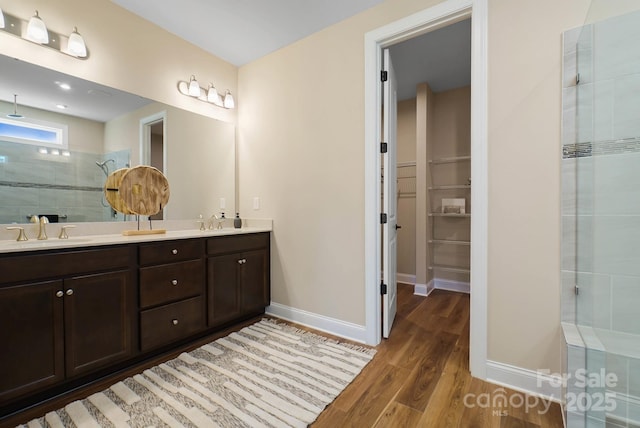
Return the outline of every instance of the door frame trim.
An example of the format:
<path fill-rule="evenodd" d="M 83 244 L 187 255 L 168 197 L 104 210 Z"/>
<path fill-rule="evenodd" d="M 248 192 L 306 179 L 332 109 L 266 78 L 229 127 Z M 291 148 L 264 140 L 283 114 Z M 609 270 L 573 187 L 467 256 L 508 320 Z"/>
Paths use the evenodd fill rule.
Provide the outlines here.
<path fill-rule="evenodd" d="M 379 289 L 379 281 L 381 269 L 381 235 L 379 222 L 381 185 L 379 175 L 381 164 L 379 153 L 379 144 L 381 140 L 380 111 L 382 100 L 382 89 L 379 83 L 382 49 L 467 18 L 473 14 L 472 24 L 471 109 L 471 166 L 473 215 L 471 219 L 471 286 L 470 369 L 473 376 L 486 380 L 487 366 L 487 336 L 488 212 L 488 123 L 487 108 L 488 104 L 487 41 L 488 0 L 448 0 L 369 32 L 365 34 L 365 65 L 364 69 L 365 91 L 364 188 L 365 208 L 364 216 L 365 317 L 366 343 L 375 345 L 381 342 L 381 305 Z"/>

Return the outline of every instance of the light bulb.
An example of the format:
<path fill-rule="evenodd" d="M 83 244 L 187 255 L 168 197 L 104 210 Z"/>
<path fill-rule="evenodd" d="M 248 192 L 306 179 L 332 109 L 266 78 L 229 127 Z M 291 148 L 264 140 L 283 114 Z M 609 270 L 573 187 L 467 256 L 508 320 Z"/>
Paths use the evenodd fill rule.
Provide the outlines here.
<path fill-rule="evenodd" d="M 227 90 L 224 99 L 224 107 L 228 109 L 232 109 L 236 106 L 235 105 L 234 99 L 229 90 Z"/>
<path fill-rule="evenodd" d="M 199 97 L 201 92 L 201 89 L 194 75 L 192 75 L 190 79 L 189 85 L 188 88 L 188 94 L 191 96 L 195 97 Z"/>
<path fill-rule="evenodd" d="M 30 18 L 27 28 L 27 35 L 28 39 L 34 42 L 41 44 L 48 44 L 49 40 L 48 31 L 44 22 L 39 16 L 36 9 L 35 15 Z"/>
<path fill-rule="evenodd" d="M 220 95 L 215 87 L 211 82 L 207 95 L 207 101 L 221 107 L 223 106 L 223 103 Z"/>
<path fill-rule="evenodd" d="M 74 56 L 83 58 L 87 56 L 87 51 L 85 42 L 82 36 L 77 32 L 77 28 L 74 28 L 74 31 L 70 35 L 68 41 L 68 53 Z"/>

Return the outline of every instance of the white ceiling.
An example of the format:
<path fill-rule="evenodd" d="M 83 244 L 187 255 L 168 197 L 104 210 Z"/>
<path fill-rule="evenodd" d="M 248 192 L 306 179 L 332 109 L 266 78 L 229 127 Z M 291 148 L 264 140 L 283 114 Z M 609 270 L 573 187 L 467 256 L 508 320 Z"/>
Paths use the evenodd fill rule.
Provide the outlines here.
<path fill-rule="evenodd" d="M 111 0 L 115 3 L 176 35 L 237 66 L 243 65 L 378 4 L 384 0 L 175 0 L 150 1 L 146 0 Z"/>
<path fill-rule="evenodd" d="M 18 114 L 22 105 L 85 118 L 102 122 L 106 122 L 127 112 L 133 111 L 151 102 L 150 100 L 115 89 L 77 78 L 49 69 L 2 55 L 0 55 L 0 68 L 2 75 L 0 82 L 0 100 L 13 103 L 13 95 L 17 93 Z M 67 83 L 71 88 L 65 91 L 60 88 L 58 83 Z M 9 111 L 0 112 L 2 116 L 13 112 L 13 105 Z M 57 104 L 67 105 L 67 109 L 58 109 Z"/>

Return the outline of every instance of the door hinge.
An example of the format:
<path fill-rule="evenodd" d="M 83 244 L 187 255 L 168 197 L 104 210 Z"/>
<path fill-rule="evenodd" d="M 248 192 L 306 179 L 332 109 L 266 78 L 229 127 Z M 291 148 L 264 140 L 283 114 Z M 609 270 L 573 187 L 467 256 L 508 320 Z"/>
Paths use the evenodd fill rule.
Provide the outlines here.
<path fill-rule="evenodd" d="M 580 73 L 577 73 L 576 76 L 576 84 L 579 84 L 580 82 Z"/>
<path fill-rule="evenodd" d="M 385 213 L 381 213 L 380 216 L 380 223 L 382 224 L 386 224 L 388 220 L 387 219 L 387 214 Z"/>
<path fill-rule="evenodd" d="M 388 72 L 383 70 L 381 72 L 381 80 L 382 82 L 386 82 L 388 79 Z"/>
<path fill-rule="evenodd" d="M 385 284 L 381 281 L 380 287 L 380 291 L 381 295 L 386 295 L 387 293 L 387 284 Z"/>
<path fill-rule="evenodd" d="M 380 145 L 380 153 L 382 153 L 383 154 L 388 152 L 388 144 L 385 142 L 381 142 Z"/>
<path fill-rule="evenodd" d="M 576 284 L 574 289 L 575 291 L 575 295 L 579 295 L 579 286 L 577 285 Z"/>

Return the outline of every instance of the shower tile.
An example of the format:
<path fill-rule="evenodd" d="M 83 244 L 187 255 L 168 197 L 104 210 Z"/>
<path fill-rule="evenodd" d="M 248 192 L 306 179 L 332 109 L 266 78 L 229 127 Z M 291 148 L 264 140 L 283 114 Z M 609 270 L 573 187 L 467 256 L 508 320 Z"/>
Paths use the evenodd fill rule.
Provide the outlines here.
<path fill-rule="evenodd" d="M 561 321 L 563 322 L 576 323 L 576 297 L 575 293 L 576 275 L 574 271 L 561 271 L 561 288 L 562 286 L 561 295 Z"/>
<path fill-rule="evenodd" d="M 640 400 L 640 359 L 634 358 L 629 360 L 629 368 L 628 372 L 629 376 L 628 382 L 629 390 L 629 395 L 634 397 L 638 400 Z"/>
<path fill-rule="evenodd" d="M 576 122 L 575 126 L 576 132 L 576 139 L 578 143 L 589 142 L 593 142 L 594 116 L 594 97 L 595 85 L 592 83 L 581 83 L 576 90 Z"/>
<path fill-rule="evenodd" d="M 562 92 L 562 102 L 563 106 L 562 115 L 562 144 L 573 144 L 577 142 L 577 133 L 576 126 L 577 122 L 576 118 L 577 110 L 577 90 L 575 86 L 564 88 Z"/>
<path fill-rule="evenodd" d="M 611 324 L 610 320 L 611 294 L 611 278 L 607 275 L 588 273 L 578 273 L 576 277 L 580 292 L 576 299 L 577 303 L 576 308 L 578 324 L 595 327 L 609 329 Z"/>
<path fill-rule="evenodd" d="M 622 332 L 634 334 L 640 334 L 640 323 L 637 322 L 637 312 L 640 307 L 640 277 L 624 276 L 613 276 L 612 293 L 612 329 Z"/>
<path fill-rule="evenodd" d="M 594 49 L 597 55 L 594 67 L 595 78 L 599 80 L 610 79 L 619 76 L 631 74 L 640 69 L 640 56 L 628 54 L 637 48 L 637 42 L 640 38 L 640 27 L 637 23 L 640 19 L 640 12 L 634 12 L 602 21 L 594 24 Z"/>
<path fill-rule="evenodd" d="M 640 264 L 637 257 L 640 253 L 640 216 L 601 216 L 593 216 L 592 228 L 593 232 L 592 244 L 593 258 L 593 271 L 618 275 L 640 276 Z"/>
<path fill-rule="evenodd" d="M 592 271 L 593 261 L 593 254 L 592 217 L 581 215 L 579 216 L 562 216 L 562 225 L 561 254 L 561 270 L 572 271 L 577 270 L 583 272 L 588 272 Z"/>
<path fill-rule="evenodd" d="M 617 382 L 612 382 L 614 385 L 608 385 L 608 390 L 618 393 L 626 394 L 628 393 L 629 363 L 629 359 L 626 357 L 609 353 L 607 357 L 607 373 L 615 374 L 617 378 Z"/>
<path fill-rule="evenodd" d="M 602 215 L 640 215 L 640 200 L 637 196 L 637 183 L 640 183 L 640 153 L 625 153 L 600 156 L 593 157 L 594 173 L 594 213 Z"/>
<path fill-rule="evenodd" d="M 613 131 L 614 127 L 613 115 L 615 88 L 615 80 L 600 80 L 594 83 L 593 90 L 593 141 L 604 141 L 611 140 L 614 135 Z"/>
<path fill-rule="evenodd" d="M 636 70 L 636 74 L 621 77 L 616 79 L 614 87 L 613 126 L 615 139 L 631 138 L 640 136 L 640 96 L 640 74 L 638 74 L 640 67 Z"/>
<path fill-rule="evenodd" d="M 574 412 L 567 412 L 566 419 L 567 424 L 566 427 L 569 428 L 584 428 L 585 426 L 585 417 L 584 413 Z"/>

